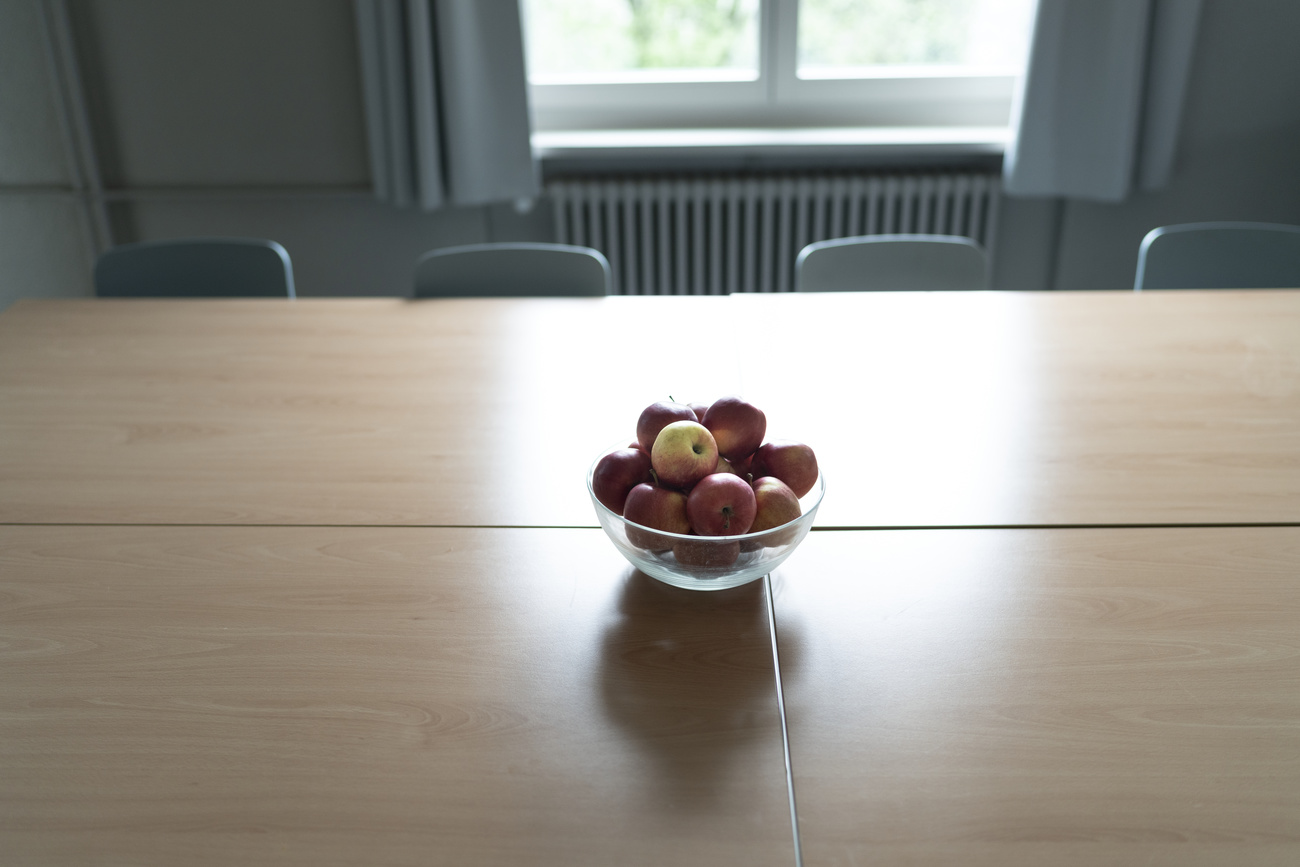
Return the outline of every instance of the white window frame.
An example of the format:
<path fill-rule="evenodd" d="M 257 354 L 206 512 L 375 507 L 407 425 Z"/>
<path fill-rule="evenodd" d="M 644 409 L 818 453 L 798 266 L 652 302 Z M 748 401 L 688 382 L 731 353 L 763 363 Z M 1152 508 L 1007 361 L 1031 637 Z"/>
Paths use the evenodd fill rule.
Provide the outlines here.
<path fill-rule="evenodd" d="M 615 82 L 587 83 L 554 79 L 529 85 L 536 132 L 650 129 L 783 129 L 825 127 L 1006 127 L 1017 78 L 1017 70 L 943 67 L 875 67 L 847 77 L 801 78 L 797 75 L 797 40 L 798 0 L 760 0 L 759 75 L 731 70 L 680 70 L 628 72 Z"/>

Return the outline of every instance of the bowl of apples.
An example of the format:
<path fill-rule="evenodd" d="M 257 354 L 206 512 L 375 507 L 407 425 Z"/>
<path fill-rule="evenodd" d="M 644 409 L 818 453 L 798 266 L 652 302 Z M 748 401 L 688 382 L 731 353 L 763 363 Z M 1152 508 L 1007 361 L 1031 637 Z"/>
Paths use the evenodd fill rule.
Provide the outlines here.
<path fill-rule="evenodd" d="M 635 441 L 604 451 L 589 468 L 586 484 L 601 526 L 620 553 L 639 570 L 668 584 L 689 589 L 722 590 L 761 578 L 782 563 L 807 535 L 825 492 L 825 481 L 811 447 L 791 440 L 766 440 L 766 416 L 759 408 L 737 397 L 724 397 L 708 405 L 660 401 L 647 407 L 638 419 Z"/>

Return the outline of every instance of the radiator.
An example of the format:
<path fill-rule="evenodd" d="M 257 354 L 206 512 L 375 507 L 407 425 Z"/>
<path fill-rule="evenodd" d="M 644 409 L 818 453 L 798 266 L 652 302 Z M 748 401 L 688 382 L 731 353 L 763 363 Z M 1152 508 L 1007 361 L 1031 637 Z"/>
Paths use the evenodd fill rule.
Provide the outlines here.
<path fill-rule="evenodd" d="M 999 185 L 998 174 L 972 173 L 914 174 L 857 174 L 739 175 L 696 177 L 559 178 L 547 183 L 559 242 L 593 247 L 607 255 L 613 272 L 613 293 L 715 295 L 744 291 L 773 292 L 792 291 L 795 258 L 805 245 L 819 240 L 869 234 L 898 233 L 954 234 L 971 237 L 990 251 L 993 246 Z"/>

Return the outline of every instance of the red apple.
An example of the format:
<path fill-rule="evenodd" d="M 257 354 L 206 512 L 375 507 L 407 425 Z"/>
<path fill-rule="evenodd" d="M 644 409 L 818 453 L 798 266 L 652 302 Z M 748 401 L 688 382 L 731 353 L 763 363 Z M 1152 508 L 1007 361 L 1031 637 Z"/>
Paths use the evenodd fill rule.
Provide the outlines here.
<path fill-rule="evenodd" d="M 753 454 L 741 458 L 737 458 L 729 460 L 733 472 L 742 478 L 746 478 L 750 476 L 752 472 Z"/>
<path fill-rule="evenodd" d="M 779 527 L 797 519 L 802 514 L 799 499 L 788 485 L 773 476 L 766 476 L 754 481 L 753 485 L 757 506 L 756 516 L 748 532 L 755 533 Z M 770 547 L 786 544 L 794 538 L 795 528 L 772 534 L 762 540 L 763 544 Z"/>
<path fill-rule="evenodd" d="M 702 421 L 710 405 L 697 402 L 689 402 L 687 405 L 694 411 L 697 417 L 697 420 Z"/>
<path fill-rule="evenodd" d="M 659 401 L 645 408 L 639 418 L 636 430 L 637 441 L 646 453 L 650 454 L 657 436 L 666 425 L 678 421 L 686 421 L 699 422 L 698 418 L 689 406 L 671 401 Z"/>
<path fill-rule="evenodd" d="M 670 423 L 660 431 L 653 444 L 650 454 L 653 468 L 661 483 L 673 487 L 688 489 L 702 478 L 714 472 L 718 459 L 717 445 L 711 433 L 699 422 L 683 420 Z"/>
<path fill-rule="evenodd" d="M 601 458 L 594 469 L 592 479 L 592 490 L 598 501 L 617 514 L 622 515 L 627 494 L 637 485 L 652 482 L 651 463 L 648 455 L 639 449 L 624 448 L 611 451 Z"/>
<path fill-rule="evenodd" d="M 816 482 L 819 473 L 817 461 L 813 450 L 805 444 L 786 440 L 774 440 L 762 445 L 754 455 L 752 471 L 755 477 L 774 476 L 787 484 L 800 499 L 809 492 Z"/>
<path fill-rule="evenodd" d="M 628 521 L 654 530 L 685 535 L 690 533 L 690 526 L 686 511 L 687 496 L 680 492 L 646 484 L 638 484 L 628 493 L 624 506 L 623 516 Z M 629 525 L 626 529 L 629 542 L 639 548 L 662 551 L 671 548 L 673 540 Z"/>
<path fill-rule="evenodd" d="M 703 478 L 692 488 L 687 501 L 687 514 L 692 529 L 697 535 L 710 536 L 741 535 L 749 531 L 756 515 L 756 500 L 754 491 L 746 481 L 729 473 L 716 473 Z"/>
<path fill-rule="evenodd" d="M 677 540 L 673 547 L 674 554 L 679 564 L 693 568 L 726 568 L 735 563 L 740 553 L 740 542 L 725 542 L 714 539 L 701 539 L 697 540 Z"/>
<path fill-rule="evenodd" d="M 711 404 L 702 422 L 710 430 L 718 444 L 719 453 L 728 459 L 745 457 L 755 452 L 761 445 L 766 432 L 766 415 L 755 406 L 737 397 L 723 397 Z"/>

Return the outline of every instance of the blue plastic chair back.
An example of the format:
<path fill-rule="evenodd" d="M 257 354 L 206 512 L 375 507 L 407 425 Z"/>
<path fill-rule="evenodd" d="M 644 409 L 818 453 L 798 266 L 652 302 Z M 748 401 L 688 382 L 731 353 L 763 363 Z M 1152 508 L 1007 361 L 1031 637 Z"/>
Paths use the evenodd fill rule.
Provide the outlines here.
<path fill-rule="evenodd" d="M 1147 234 L 1140 247 L 1134 289 L 1219 289 L 1300 288 L 1300 226 L 1246 222 L 1207 222 L 1160 227 Z"/>
<path fill-rule="evenodd" d="M 290 257 L 281 245 L 269 240 L 233 238 L 196 238 L 127 244 L 110 249 L 98 258 L 94 270 L 96 295 L 103 297 L 296 297 Z"/>
<path fill-rule="evenodd" d="M 983 249 L 972 239 L 962 236 L 922 234 L 883 234 L 835 239 L 810 244 L 801 251 L 796 261 L 795 278 L 797 292 L 900 290 L 976 290 L 988 288 L 988 262 Z"/>
<path fill-rule="evenodd" d="M 538 243 L 494 243 L 436 249 L 425 254 L 416 263 L 414 297 L 599 297 L 607 294 L 610 282 L 610 266 L 603 254 L 591 248 L 569 245 Z"/>

